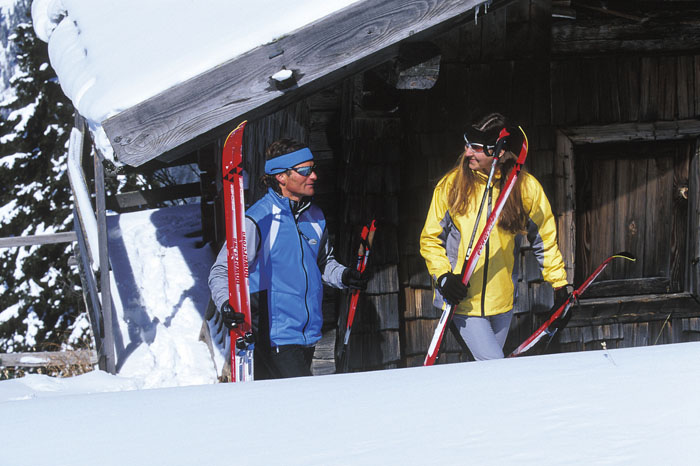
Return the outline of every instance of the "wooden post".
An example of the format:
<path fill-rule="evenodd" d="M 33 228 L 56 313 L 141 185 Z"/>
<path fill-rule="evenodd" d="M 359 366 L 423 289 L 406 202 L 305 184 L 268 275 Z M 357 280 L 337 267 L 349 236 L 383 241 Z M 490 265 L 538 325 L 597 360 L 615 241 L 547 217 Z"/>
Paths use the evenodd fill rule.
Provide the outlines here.
<path fill-rule="evenodd" d="M 695 154 L 691 157 L 688 184 L 689 207 L 688 230 L 688 253 L 690 262 L 689 267 L 687 288 L 696 300 L 700 300 L 700 193 L 700 138 L 696 138 L 696 145 Z"/>
<path fill-rule="evenodd" d="M 85 239 L 85 235 L 80 224 L 78 211 L 74 208 L 74 226 L 77 239 L 78 247 L 75 253 L 78 258 L 79 266 L 79 275 L 83 288 L 83 292 L 95 343 L 95 347 L 101 355 L 104 338 L 104 327 L 101 315 L 101 306 L 99 300 L 99 295 L 95 277 L 89 257 L 88 248 Z M 104 361 L 101 362 L 100 369 L 105 370 Z"/>
<path fill-rule="evenodd" d="M 556 196 L 555 201 L 555 208 L 557 219 L 557 228 L 559 239 L 559 247 L 566 265 L 568 280 L 573 283 L 574 277 L 574 267 L 576 242 L 575 233 L 575 207 L 574 203 L 575 181 L 573 164 L 574 151 L 572 142 L 562 131 L 557 131 L 556 151 L 554 168 Z"/>
<path fill-rule="evenodd" d="M 116 374 L 116 369 L 114 349 L 114 340 L 112 318 L 112 303 L 110 283 L 110 270 L 108 248 L 108 243 L 106 217 L 106 202 L 103 161 L 99 153 L 96 152 L 94 158 L 95 183 L 97 216 L 99 255 L 100 282 L 102 315 L 104 324 L 104 344 L 103 348 L 105 360 L 105 365 L 106 371 L 112 374 Z"/>

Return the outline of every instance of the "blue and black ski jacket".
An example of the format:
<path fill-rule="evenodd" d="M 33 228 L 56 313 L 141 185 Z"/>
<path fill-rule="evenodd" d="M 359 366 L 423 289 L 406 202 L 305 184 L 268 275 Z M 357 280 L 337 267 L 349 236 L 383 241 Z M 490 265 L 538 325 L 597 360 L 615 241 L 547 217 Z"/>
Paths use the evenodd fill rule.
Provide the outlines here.
<path fill-rule="evenodd" d="M 272 347 L 295 344 L 309 346 L 314 345 L 321 337 L 323 284 L 342 289 L 342 273 L 345 268 L 335 260 L 327 237 L 326 224 L 322 211 L 316 206 L 308 202 L 293 206 L 291 201 L 269 189 L 267 194 L 246 211 L 246 238 L 247 242 L 252 313 L 257 335 L 257 344 L 268 344 Z M 228 270 L 225 243 L 210 271 L 209 284 L 217 310 L 228 298 Z"/>

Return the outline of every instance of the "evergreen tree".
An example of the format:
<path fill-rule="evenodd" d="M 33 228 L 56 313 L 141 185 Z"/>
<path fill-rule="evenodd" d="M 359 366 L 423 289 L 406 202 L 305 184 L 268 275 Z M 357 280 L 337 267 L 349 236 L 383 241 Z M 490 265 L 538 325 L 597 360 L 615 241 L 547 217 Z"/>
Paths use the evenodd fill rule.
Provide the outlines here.
<path fill-rule="evenodd" d="M 27 16 L 10 37 L 18 51 L 17 59 L 20 70 L 11 83 L 16 92 L 16 99 L 3 105 L 2 111 L 9 116 L 0 123 L 0 237 L 72 231 L 72 199 L 67 173 L 67 143 L 73 122 L 73 107 L 62 92 L 54 72 L 49 63 L 46 44 L 36 38 L 31 23 L 28 0 L 19 0 L 16 8 Z M 0 249 L 0 352 L 17 352 L 35 350 L 51 350 L 77 342 L 87 330 L 77 270 L 69 264 L 74 245 L 60 244 L 18 248 Z"/>

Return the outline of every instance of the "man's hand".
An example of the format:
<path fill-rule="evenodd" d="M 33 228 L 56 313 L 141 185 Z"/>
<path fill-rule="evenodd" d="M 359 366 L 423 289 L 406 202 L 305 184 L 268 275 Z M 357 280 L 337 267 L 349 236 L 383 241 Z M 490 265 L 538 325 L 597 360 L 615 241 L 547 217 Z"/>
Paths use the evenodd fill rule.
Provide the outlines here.
<path fill-rule="evenodd" d="M 228 302 L 224 302 L 221 307 L 221 314 L 223 323 L 228 329 L 232 329 L 245 322 L 245 315 L 242 313 L 236 311 Z"/>
<path fill-rule="evenodd" d="M 341 282 L 348 288 L 352 289 L 365 290 L 369 279 L 369 275 L 365 269 L 365 273 L 360 273 L 358 270 L 348 267 L 342 272 Z"/>
<path fill-rule="evenodd" d="M 463 284 L 460 276 L 450 272 L 447 272 L 440 276 L 437 281 L 437 286 L 440 293 L 448 304 L 455 306 L 459 304 L 462 300 L 466 298 L 468 291 L 468 287 Z"/>

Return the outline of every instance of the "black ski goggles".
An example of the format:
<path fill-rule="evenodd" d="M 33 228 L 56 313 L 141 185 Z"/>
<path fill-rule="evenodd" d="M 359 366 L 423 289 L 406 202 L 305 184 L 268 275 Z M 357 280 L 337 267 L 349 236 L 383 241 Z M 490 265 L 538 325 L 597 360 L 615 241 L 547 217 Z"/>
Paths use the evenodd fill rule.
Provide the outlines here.
<path fill-rule="evenodd" d="M 311 173 L 316 171 L 316 165 L 310 165 L 312 166 L 307 166 L 295 168 L 291 168 L 291 170 L 295 171 L 295 172 L 304 177 L 308 177 Z"/>

